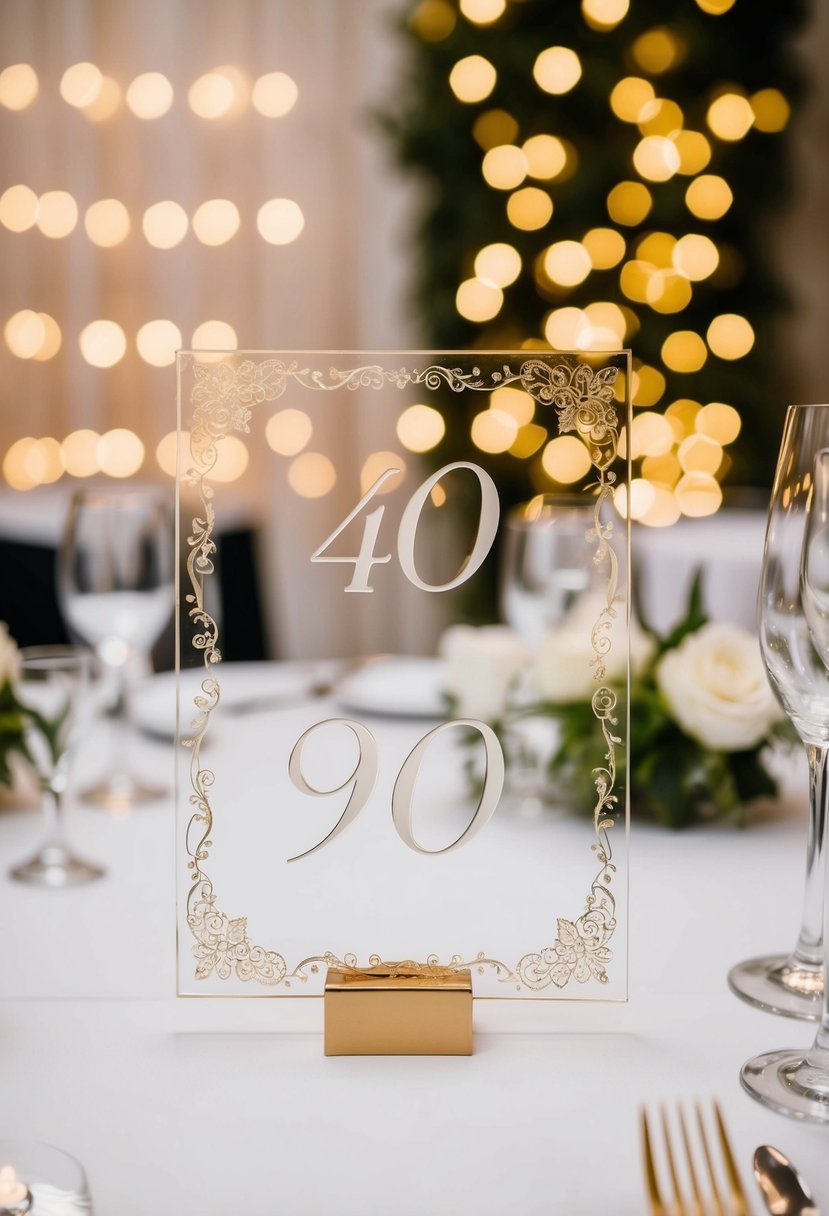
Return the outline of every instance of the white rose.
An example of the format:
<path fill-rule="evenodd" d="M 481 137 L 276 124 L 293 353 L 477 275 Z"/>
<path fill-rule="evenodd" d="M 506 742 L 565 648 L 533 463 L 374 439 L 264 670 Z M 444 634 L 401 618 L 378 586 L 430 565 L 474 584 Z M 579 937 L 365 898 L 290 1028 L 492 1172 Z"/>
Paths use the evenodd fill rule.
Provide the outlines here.
<path fill-rule="evenodd" d="M 5 622 L 0 621 L 0 688 L 4 687 L 6 683 L 15 681 L 18 677 L 20 665 L 19 654 L 17 646 L 9 633 L 8 627 Z"/>
<path fill-rule="evenodd" d="M 568 703 L 589 700 L 596 689 L 595 670 L 595 653 L 592 642 L 592 631 L 607 604 L 600 596 L 591 595 L 581 598 L 559 627 L 549 630 L 538 647 L 534 670 L 534 686 L 543 699 L 558 703 Z M 616 605 L 616 616 L 610 619 L 610 628 L 603 633 L 611 642 L 610 650 L 603 657 L 605 671 L 603 683 L 620 683 L 626 678 L 627 649 L 624 643 L 625 611 L 623 605 Z M 637 675 L 651 657 L 654 647 L 653 639 L 641 627 L 635 619 L 631 617 L 629 634 L 631 673 Z"/>
<path fill-rule="evenodd" d="M 489 723 L 495 722 L 503 715 L 511 685 L 527 661 L 527 651 L 519 637 L 506 625 L 475 627 L 457 624 L 446 630 L 441 639 L 440 653 L 446 662 L 445 691 L 457 700 L 456 713 L 459 718 L 474 718 Z"/>
<path fill-rule="evenodd" d="M 750 749 L 758 744 L 782 715 L 767 680 L 757 640 L 752 634 L 733 624 L 712 622 L 685 637 L 678 647 L 669 651 L 661 658 L 656 671 L 657 683 L 676 721 L 685 732 L 706 747 L 719 751 L 736 751 Z"/>

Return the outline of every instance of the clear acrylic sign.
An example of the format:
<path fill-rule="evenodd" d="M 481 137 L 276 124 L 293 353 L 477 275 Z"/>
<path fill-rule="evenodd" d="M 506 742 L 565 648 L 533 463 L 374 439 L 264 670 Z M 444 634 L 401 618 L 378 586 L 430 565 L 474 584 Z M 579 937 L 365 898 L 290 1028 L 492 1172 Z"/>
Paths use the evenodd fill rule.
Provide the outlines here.
<path fill-rule="evenodd" d="M 626 995 L 627 812 L 626 808 L 628 537 L 623 436 L 628 412 L 629 355 L 521 352 L 184 352 L 179 355 L 178 604 L 179 712 L 177 819 L 179 992 L 190 995 L 321 996 L 327 966 L 360 968 L 390 962 L 472 969 L 477 997 L 623 999 Z M 255 536 L 251 600 L 227 595 L 226 548 L 241 529 Z M 232 645 L 261 614 L 271 660 L 257 664 L 233 662 Z M 562 709 L 582 705 L 584 732 L 574 743 L 562 734 Z"/>

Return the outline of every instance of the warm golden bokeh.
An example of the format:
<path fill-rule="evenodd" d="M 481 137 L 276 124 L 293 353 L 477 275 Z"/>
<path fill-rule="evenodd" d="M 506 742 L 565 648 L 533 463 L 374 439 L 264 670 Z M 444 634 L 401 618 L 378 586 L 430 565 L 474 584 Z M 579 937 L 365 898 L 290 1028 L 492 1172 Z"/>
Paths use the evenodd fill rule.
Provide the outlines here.
<path fill-rule="evenodd" d="M 691 212 L 699 218 L 713 220 L 721 218 L 731 206 L 733 195 L 728 183 L 719 175 L 702 175 L 691 181 L 685 193 L 686 204 Z"/>
<path fill-rule="evenodd" d="M 164 200 L 151 206 L 145 210 L 142 221 L 144 235 L 149 244 L 159 249 L 167 250 L 179 244 L 186 236 L 189 226 L 189 220 L 186 212 L 180 204 L 173 200 Z"/>
<path fill-rule="evenodd" d="M 535 231 L 545 226 L 552 217 L 554 208 L 552 200 L 546 192 L 536 187 L 525 187 L 512 193 L 507 202 L 507 216 L 510 222 L 515 228 L 526 231 Z"/>
<path fill-rule="evenodd" d="M 265 203 L 259 210 L 257 216 L 257 228 L 264 241 L 274 245 L 286 245 L 297 239 L 304 229 L 305 221 L 301 207 L 293 200 L 286 198 L 274 198 Z"/>
<path fill-rule="evenodd" d="M 578 82 L 582 74 L 581 63 L 577 54 L 570 48 L 562 46 L 552 46 L 542 51 L 537 57 L 533 66 L 533 77 L 541 89 L 553 95 L 560 95 L 570 91 Z"/>
<path fill-rule="evenodd" d="M 80 333 L 79 344 L 83 358 L 92 366 L 99 368 L 109 368 L 119 362 L 125 354 L 127 345 L 124 332 L 119 324 L 111 320 L 95 320 L 87 325 Z"/>
<path fill-rule="evenodd" d="M 129 234 L 131 225 L 128 211 L 121 201 L 107 197 L 92 204 L 87 208 L 84 218 L 84 225 L 87 236 L 94 244 L 104 248 L 114 247 L 124 241 Z"/>
<path fill-rule="evenodd" d="M 617 82 L 610 95 L 610 103 L 614 113 L 621 120 L 630 123 L 637 123 L 646 106 L 655 99 L 655 91 L 652 84 L 647 80 L 637 77 L 626 77 Z"/>
<path fill-rule="evenodd" d="M 450 87 L 459 101 L 470 104 L 482 101 L 493 91 L 497 77 L 496 68 L 481 55 L 472 55 L 459 60 L 453 67 L 449 76 Z"/>
<path fill-rule="evenodd" d="M 636 226 L 646 218 L 652 207 L 652 196 L 646 187 L 641 183 L 630 181 L 623 181 L 614 186 L 607 198 L 607 207 L 610 218 L 616 222 L 628 226 Z"/>
<path fill-rule="evenodd" d="M 503 292 L 501 288 L 474 277 L 461 283 L 456 292 L 456 307 L 459 314 L 469 321 L 479 323 L 488 321 L 495 317 L 503 305 Z"/>
<path fill-rule="evenodd" d="M 37 98 L 39 91 L 39 83 L 37 75 L 33 67 L 26 62 L 6 66 L 0 74 L 0 104 L 13 111 L 20 111 L 28 107 Z"/>
<path fill-rule="evenodd" d="M 278 455 L 295 456 L 307 446 L 313 434 L 313 424 L 311 419 L 304 411 L 294 408 L 287 408 L 279 411 L 270 417 L 265 428 L 265 438 L 270 448 Z"/>
<path fill-rule="evenodd" d="M 542 455 L 542 465 L 544 470 L 553 481 L 565 485 L 573 484 L 583 479 L 593 467 L 589 451 L 581 440 L 575 436 L 565 435 L 552 439 L 546 446 Z"/>
<path fill-rule="evenodd" d="M 166 114 L 171 108 L 174 98 L 173 86 L 165 75 L 157 72 L 148 72 L 135 77 L 127 89 L 125 98 L 127 105 L 136 117 L 145 120 L 154 120 Z"/>
<path fill-rule="evenodd" d="M 298 98 L 298 88 L 292 77 L 283 72 L 274 72 L 259 77 L 254 84 L 251 99 L 253 107 L 263 116 L 273 118 L 283 117 L 292 110 Z"/>
<path fill-rule="evenodd" d="M 485 153 L 482 163 L 482 173 L 486 183 L 495 189 L 511 190 L 523 183 L 528 171 L 528 160 L 521 148 L 508 144 L 494 147 Z"/>
<path fill-rule="evenodd" d="M 446 427 L 444 419 L 440 412 L 432 407 L 424 404 L 414 404 L 403 411 L 397 420 L 396 433 L 399 441 L 407 450 L 417 453 L 429 451 L 438 445 L 444 436 Z"/>
<path fill-rule="evenodd" d="M 53 239 L 60 239 L 70 234 L 78 223 L 78 206 L 73 196 L 67 192 L 58 190 L 46 192 L 40 196 L 37 219 L 37 226 L 44 235 Z"/>

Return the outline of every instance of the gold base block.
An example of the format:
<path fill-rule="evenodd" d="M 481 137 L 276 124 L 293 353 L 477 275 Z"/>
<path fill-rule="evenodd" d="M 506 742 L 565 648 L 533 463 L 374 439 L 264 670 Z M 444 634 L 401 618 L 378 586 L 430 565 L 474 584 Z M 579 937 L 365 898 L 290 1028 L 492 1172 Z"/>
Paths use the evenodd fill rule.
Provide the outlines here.
<path fill-rule="evenodd" d="M 360 971 L 348 971 L 335 968 L 328 969 L 324 998 L 324 1050 L 326 1055 L 472 1055 L 472 983 L 470 970 L 452 971 L 429 967 L 408 967 L 404 964 L 399 969 L 376 967 Z"/>

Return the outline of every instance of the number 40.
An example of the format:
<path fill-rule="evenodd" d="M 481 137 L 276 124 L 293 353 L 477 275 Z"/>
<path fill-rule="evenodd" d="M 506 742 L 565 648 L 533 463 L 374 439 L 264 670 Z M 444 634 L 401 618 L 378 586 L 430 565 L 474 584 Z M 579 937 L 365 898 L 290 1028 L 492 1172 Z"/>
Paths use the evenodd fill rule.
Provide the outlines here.
<path fill-rule="evenodd" d="M 459 461 L 442 467 L 421 484 L 411 497 L 402 515 L 399 527 L 397 548 L 400 565 L 406 577 L 415 586 L 428 592 L 442 592 L 454 589 L 470 578 L 485 561 L 497 533 L 500 513 L 499 497 L 494 481 L 487 472 L 475 464 Z M 425 582 L 416 571 L 414 555 L 417 528 L 423 508 L 431 492 L 444 476 L 455 469 L 470 469 L 477 477 L 481 492 L 481 503 L 477 534 L 471 551 L 454 578 L 443 584 L 436 585 Z M 381 505 L 366 516 L 360 550 L 357 556 L 326 555 L 326 551 L 341 533 L 370 502 L 389 478 L 401 472 L 399 468 L 389 468 L 381 474 L 352 510 L 311 556 L 311 562 L 354 564 L 354 571 L 351 581 L 345 588 L 345 592 L 372 593 L 374 589 L 369 583 L 372 567 L 377 564 L 387 564 L 391 559 L 391 554 L 377 556 L 374 551 L 386 506 Z"/>

